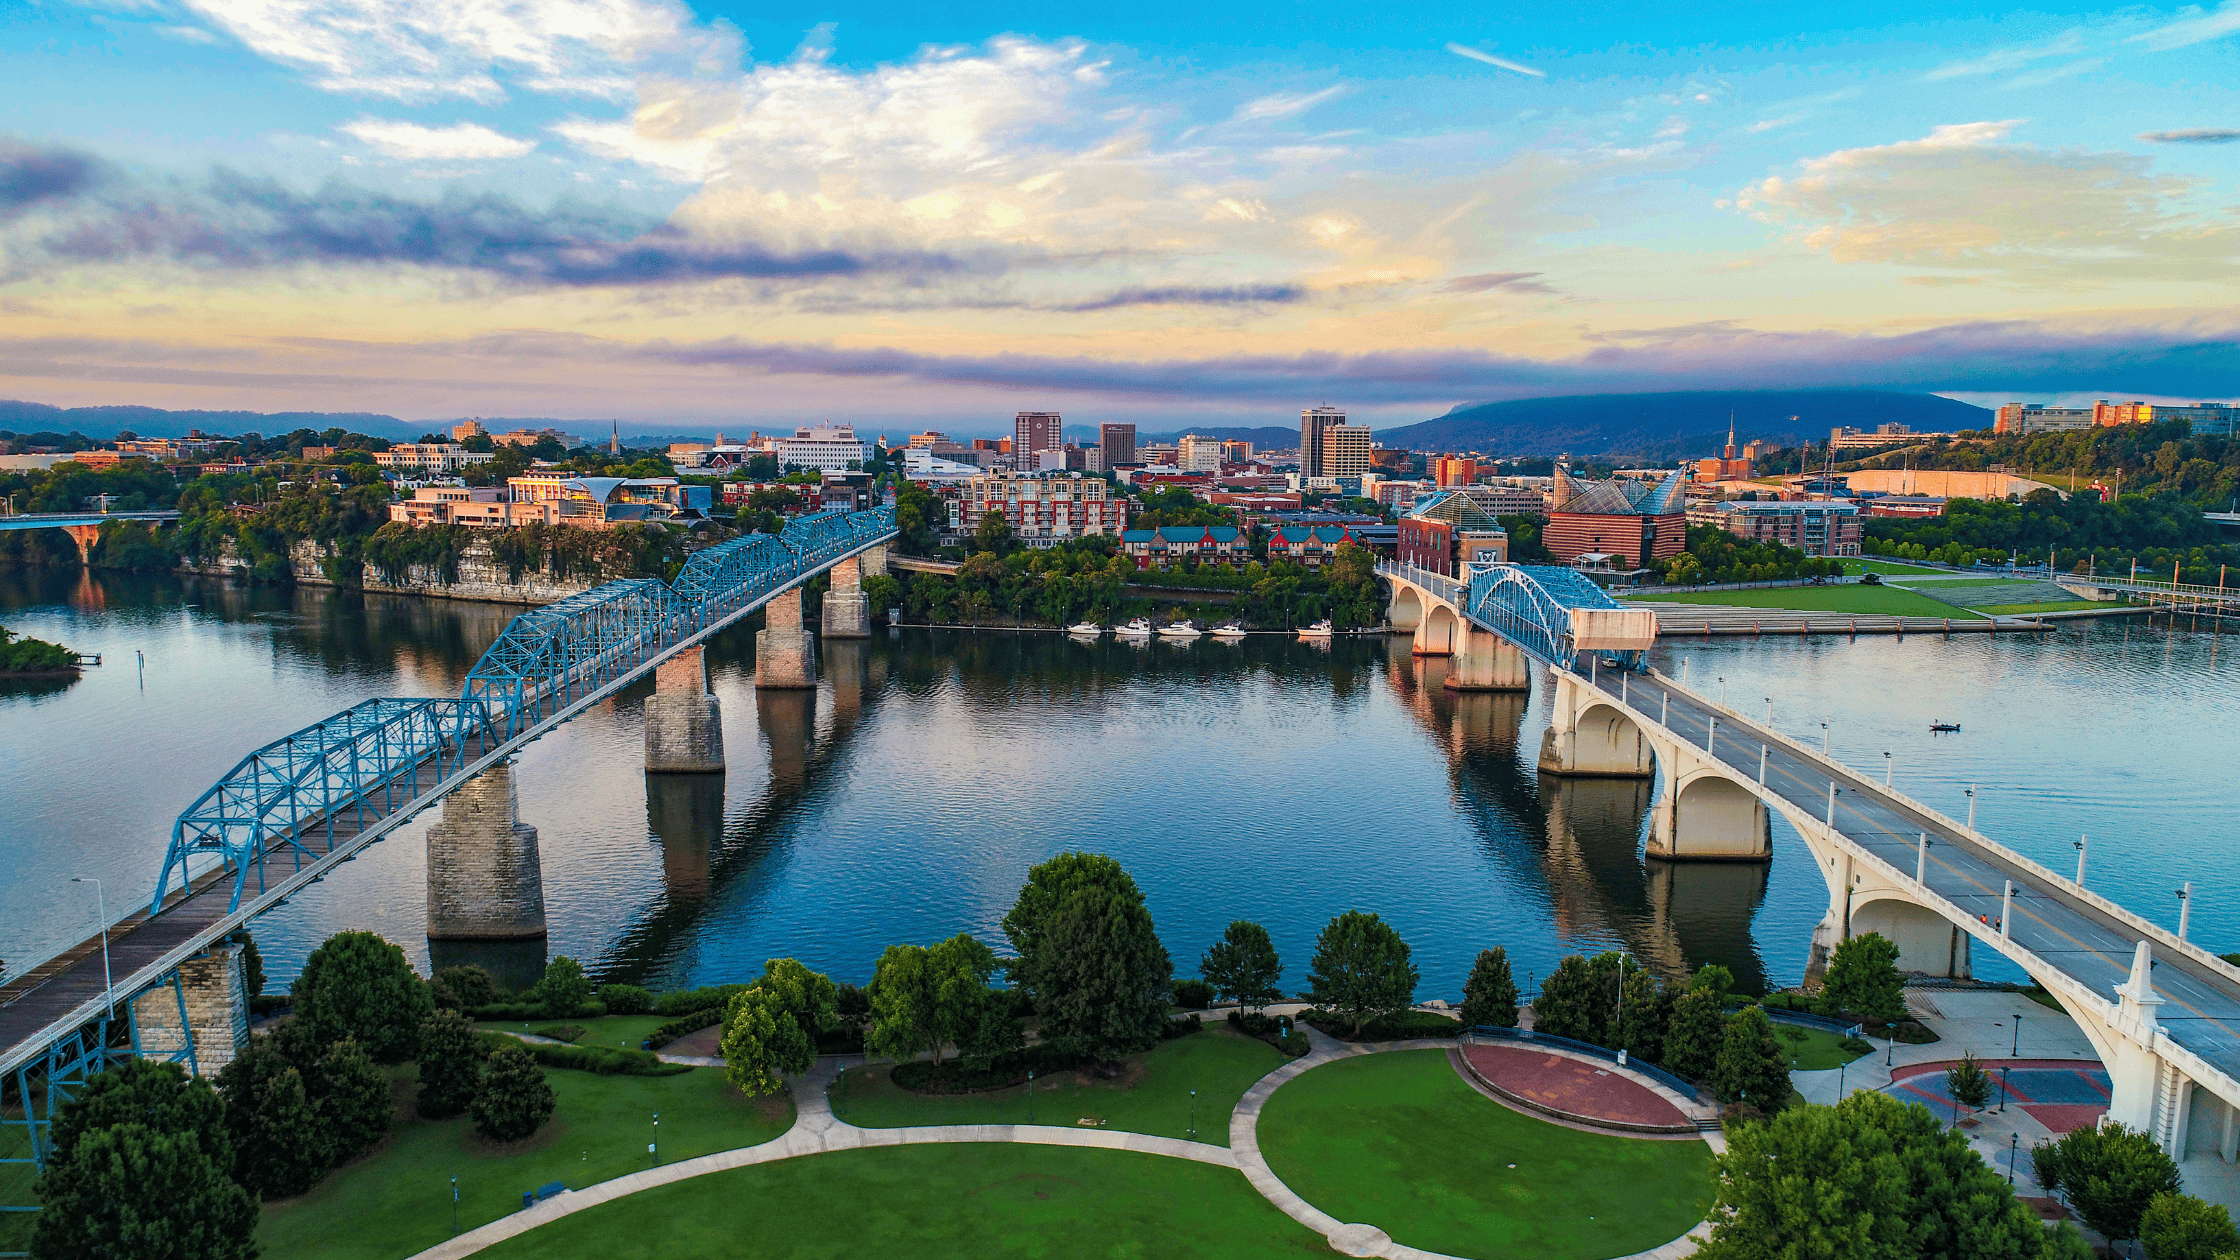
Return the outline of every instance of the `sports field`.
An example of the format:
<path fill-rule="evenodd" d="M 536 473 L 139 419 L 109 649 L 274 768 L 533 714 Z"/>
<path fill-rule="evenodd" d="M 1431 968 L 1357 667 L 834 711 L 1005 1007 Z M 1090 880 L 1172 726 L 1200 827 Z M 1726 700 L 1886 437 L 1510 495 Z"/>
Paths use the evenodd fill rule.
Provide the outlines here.
<path fill-rule="evenodd" d="M 1892 585 L 1870 586 L 1851 584 L 1819 587 L 1809 586 L 1710 591 L 1630 597 L 1632 603 L 1680 603 L 1867 615 L 1874 614 L 1959 620 L 1976 619 L 1972 612 Z"/>

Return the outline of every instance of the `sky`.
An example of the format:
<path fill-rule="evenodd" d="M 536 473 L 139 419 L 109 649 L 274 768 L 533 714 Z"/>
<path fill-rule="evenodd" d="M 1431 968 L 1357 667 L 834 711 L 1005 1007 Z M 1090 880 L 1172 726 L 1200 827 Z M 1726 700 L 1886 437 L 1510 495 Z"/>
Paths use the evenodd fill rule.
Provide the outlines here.
<path fill-rule="evenodd" d="M 1385 427 L 1504 397 L 1703 388 L 1890 387 L 1983 402 L 2240 397 L 2240 0 L 2217 6 L 1986 10 L 1932 4 L 1656 6 L 1407 3 L 1064 6 L 851 0 L 752 5 L 664 0 L 21 0 L 0 11 L 0 395 L 51 403 L 579 418 L 740 430 L 830 420 L 886 431 L 998 432 L 1016 409 L 1061 409 L 1069 422 L 1284 424 L 1323 402 Z"/>

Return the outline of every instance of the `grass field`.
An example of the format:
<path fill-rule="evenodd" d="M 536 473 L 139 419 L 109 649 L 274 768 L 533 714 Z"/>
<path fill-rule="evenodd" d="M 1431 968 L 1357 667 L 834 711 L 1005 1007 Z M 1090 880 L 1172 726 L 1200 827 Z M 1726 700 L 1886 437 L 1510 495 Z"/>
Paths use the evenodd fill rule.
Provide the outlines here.
<path fill-rule="evenodd" d="M 1250 1085 L 1287 1060 L 1272 1046 L 1216 1028 L 1164 1043 L 1150 1053 L 1129 1059 L 1119 1077 L 1104 1081 L 1085 1073 L 1070 1072 L 1036 1082 L 1032 1108 L 1036 1124 L 1072 1126 L 1086 1118 L 1103 1122 L 1098 1127 L 1178 1138 L 1187 1137 L 1193 1113 L 1190 1090 L 1197 1090 L 1195 1113 L 1198 1141 L 1227 1146 L 1230 1111 Z M 892 1084 L 889 1064 L 850 1069 L 834 1086 L 830 1096 L 845 1121 L 862 1127 L 883 1128 L 946 1124 L 1006 1124 L 1028 1122 L 1028 1098 L 1024 1087 L 968 1095 L 928 1096 L 909 1093 Z"/>
<path fill-rule="evenodd" d="M 465 1117 L 438 1123 L 410 1116 L 412 1068 L 400 1070 L 398 1094 L 406 1116 L 376 1150 L 336 1170 L 301 1198 L 265 1204 L 257 1238 L 266 1256 L 323 1260 L 397 1260 L 443 1241 L 452 1231 L 451 1177 L 459 1176 L 458 1226 L 468 1230 L 519 1209 L 521 1192 L 557 1180 L 577 1189 L 648 1166 L 653 1113 L 661 1112 L 660 1141 L 663 1162 L 761 1143 L 779 1135 L 793 1123 L 791 1099 L 749 1100 L 726 1082 L 719 1069 L 705 1068 L 670 1077 L 601 1076 L 573 1070 L 547 1070 L 558 1104 L 554 1117 L 530 1139 L 506 1147 L 481 1140 Z"/>
<path fill-rule="evenodd" d="M 1895 586 L 1842 585 L 1707 591 L 1700 594 L 1664 594 L 1633 597 L 1633 603 L 1694 603 L 1739 607 L 1824 612 L 1969 619 L 1976 615 L 1968 611 Z"/>
<path fill-rule="evenodd" d="M 1901 562 L 1873 559 L 1846 558 L 1842 560 L 1844 573 L 1853 575 L 1870 572 L 1887 575 L 1902 574 L 1941 574 L 1949 571 Z"/>
<path fill-rule="evenodd" d="M 1574 1130 L 1532 1119 L 1486 1099 L 1462 1082 L 1443 1051 L 1404 1051 L 1341 1060 L 1308 1071 L 1275 1092 L 1261 1114 L 1258 1141 L 1274 1172 L 1306 1200 L 1342 1221 L 1371 1223 L 1404 1245 L 1467 1257 L 1531 1256 L 1544 1260 L 1596 1260 L 1645 1250 L 1675 1239 L 1702 1220 L 1711 1200 L 1711 1155 L 1702 1142 L 1629 1139 Z"/>
<path fill-rule="evenodd" d="M 586 1028 L 586 1033 L 571 1045 L 635 1049 L 656 1029 L 670 1020 L 657 1014 L 638 1016 L 614 1016 L 583 1020 L 540 1020 L 477 1024 L 479 1028 L 509 1033 L 526 1033 L 550 1036 L 554 1029 L 570 1025 Z"/>
<path fill-rule="evenodd" d="M 1105 1257 L 1121 1260 L 1202 1257 L 1242 1260 L 1331 1255 L 1323 1239 L 1270 1206 L 1237 1171 L 1137 1152 L 1000 1144 L 961 1144 L 878 1148 L 807 1157 L 717 1173 L 628 1196 L 555 1221 L 481 1252 L 490 1260 L 547 1260 L 551 1257 L 598 1257 L 602 1260 L 716 1260 L 750 1255 L 761 1260 L 855 1257 Z"/>
<path fill-rule="evenodd" d="M 1846 1039 L 1842 1035 L 1814 1028 L 1777 1023 L 1773 1027 L 1785 1051 L 1791 1057 L 1791 1071 L 1815 1071 L 1832 1069 L 1868 1054 L 1871 1050 L 1855 1053 L 1842 1049 L 1839 1043 Z"/>
<path fill-rule="evenodd" d="M 2064 601 L 1985 606 L 1976 610 L 1983 613 L 1998 615 L 2009 615 L 2045 612 L 2061 612 L 2119 607 L 2124 606 L 2119 602 Z"/>

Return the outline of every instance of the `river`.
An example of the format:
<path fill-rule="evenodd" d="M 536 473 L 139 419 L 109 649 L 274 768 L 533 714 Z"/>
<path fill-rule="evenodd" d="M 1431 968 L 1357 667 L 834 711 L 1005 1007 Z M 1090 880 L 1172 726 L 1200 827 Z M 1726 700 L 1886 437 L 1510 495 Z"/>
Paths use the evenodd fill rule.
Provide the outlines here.
<path fill-rule="evenodd" d="M 883 631 L 866 643 L 827 643 L 816 692 L 756 694 L 749 631 L 734 629 L 710 643 L 711 685 L 722 703 L 731 771 L 720 778 L 642 774 L 641 683 L 526 748 L 517 769 L 522 821 L 538 828 L 551 937 L 545 946 L 434 945 L 425 939 L 424 815 L 254 925 L 270 974 L 283 982 L 331 931 L 370 928 L 403 945 L 418 963 L 478 960 L 511 977 L 532 976 L 548 951 L 578 957 L 598 976 L 665 987 L 749 978 L 776 955 L 861 983 L 884 945 L 970 932 L 994 944 L 1028 865 L 1069 847 L 1110 852 L 1135 875 L 1182 975 L 1233 918 L 1266 923 L 1286 963 L 1285 987 L 1303 988 L 1316 932 L 1352 907 L 1382 913 L 1413 947 L 1424 996 L 1455 997 L 1478 949 L 1507 945 L 1522 981 L 1545 975 L 1565 953 L 1624 947 L 1664 974 L 1719 961 L 1751 985 L 1795 983 L 1827 894 L 1800 841 L 1778 820 L 1771 865 L 1648 864 L 1639 856 L 1649 783 L 1544 779 L 1534 768 L 1549 693 L 1456 696 L 1440 686 L 1442 664 L 1411 660 L 1405 639 L 1081 644 L 1048 634 Z M 2073 869 L 2078 835 L 2092 835 L 2090 884 L 2143 914 L 2175 924 L 2180 883 L 2197 881 L 2191 933 L 2214 948 L 2240 947 L 2229 763 L 2240 742 L 2240 682 L 2228 663 L 2240 642 L 2121 619 L 2048 635 L 1678 641 L 1657 662 L 1757 717 L 1772 696 L 1776 725 L 1830 749 L 1898 786 L 1960 818 L 1974 784 L 1980 829 L 2059 870 Z M 248 588 L 205 579 L 0 569 L 0 622 L 105 658 L 78 683 L 0 685 L 0 959 L 20 967 L 92 932 L 97 878 L 111 911 L 151 893 L 173 817 L 252 748 L 370 696 L 450 694 L 516 608 L 311 589 Z M 1979 950 L 1978 976 L 2015 979 L 2006 963 Z M 1928 733 L 1931 718 L 1962 723 L 1959 735 Z"/>

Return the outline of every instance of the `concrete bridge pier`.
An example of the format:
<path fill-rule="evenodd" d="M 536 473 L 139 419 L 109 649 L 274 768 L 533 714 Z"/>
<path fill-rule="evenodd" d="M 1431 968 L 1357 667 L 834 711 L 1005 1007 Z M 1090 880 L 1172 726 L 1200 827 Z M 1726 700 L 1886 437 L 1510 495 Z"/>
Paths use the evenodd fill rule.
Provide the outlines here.
<path fill-rule="evenodd" d="M 1752 786 L 1739 781 L 1695 747 L 1665 739 L 1653 740 L 1653 748 L 1664 771 L 1662 788 L 1652 812 L 1651 834 L 1645 850 L 1648 857 L 1669 860 L 1767 862 L 1771 857 L 1769 810 Z"/>
<path fill-rule="evenodd" d="M 75 544 L 80 553 L 82 564 L 90 568 L 91 551 L 99 538 L 99 527 L 96 523 L 83 525 L 70 525 L 62 527 Z"/>
<path fill-rule="evenodd" d="M 795 587 L 772 598 L 764 607 L 766 626 L 756 634 L 756 685 L 758 689 L 810 689 L 816 685 L 816 643 L 803 624 L 801 591 Z"/>
<path fill-rule="evenodd" d="M 516 791 L 509 762 L 489 768 L 444 799 L 442 821 L 429 828 L 427 839 L 428 937 L 432 940 L 541 940 L 547 934 L 537 830 L 518 822 Z"/>
<path fill-rule="evenodd" d="M 1445 657 L 1454 655 L 1470 627 L 1450 604 L 1435 603 L 1425 612 L 1415 631 L 1411 649 L 1413 655 L 1421 657 Z"/>
<path fill-rule="evenodd" d="M 1625 714 L 1568 674 L 1558 674 L 1549 726 L 1544 734 L 1537 768 L 1550 775 L 1652 778 L 1657 765 L 1648 735 Z"/>
<path fill-rule="evenodd" d="M 865 575 L 861 557 L 851 557 L 835 563 L 830 570 L 831 586 L 823 597 L 821 628 L 825 640 L 868 638 L 870 629 L 868 601 L 861 588 L 861 580 Z"/>
<path fill-rule="evenodd" d="M 1394 582 L 1387 612 L 1387 624 L 1389 633 L 1414 635 L 1420 627 L 1426 611 L 1422 596 L 1416 586 Z"/>
<path fill-rule="evenodd" d="M 1466 623 L 1443 685 L 1448 689 L 1460 691 L 1529 691 L 1533 684 L 1533 671 L 1529 660 L 1520 648 L 1497 634 Z"/>
<path fill-rule="evenodd" d="M 166 1056 L 186 1048 L 191 1038 L 196 1075 L 212 1078 L 248 1043 L 249 1002 L 243 961 L 245 950 L 240 943 L 223 942 L 179 963 L 179 989 L 164 983 L 133 998 L 130 1012 L 140 1049 L 149 1056 Z M 185 1023 L 181 1021 L 181 996 L 184 995 Z"/>
<path fill-rule="evenodd" d="M 655 692 L 647 698 L 643 709 L 645 764 L 647 773 L 722 773 L 726 767 L 719 700 L 709 691 L 702 646 L 694 645 L 681 650 L 657 667 Z"/>

